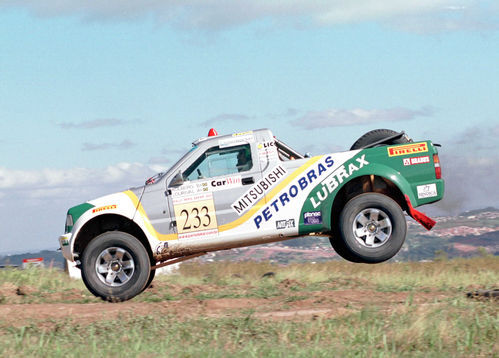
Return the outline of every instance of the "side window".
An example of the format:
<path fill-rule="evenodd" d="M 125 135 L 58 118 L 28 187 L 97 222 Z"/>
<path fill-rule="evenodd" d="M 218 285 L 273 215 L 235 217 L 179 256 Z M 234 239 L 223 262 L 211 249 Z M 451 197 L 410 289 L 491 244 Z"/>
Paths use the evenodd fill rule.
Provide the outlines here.
<path fill-rule="evenodd" d="M 204 152 L 183 174 L 185 180 L 190 181 L 218 176 L 227 175 L 250 170 L 253 166 L 251 154 L 250 144 L 225 148 L 213 147 Z"/>

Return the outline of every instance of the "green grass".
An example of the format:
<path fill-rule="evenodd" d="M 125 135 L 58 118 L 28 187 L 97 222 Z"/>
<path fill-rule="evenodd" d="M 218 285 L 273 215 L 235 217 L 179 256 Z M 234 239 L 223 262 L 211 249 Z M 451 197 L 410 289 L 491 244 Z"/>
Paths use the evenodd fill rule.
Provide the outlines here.
<path fill-rule="evenodd" d="M 292 291 L 295 295 L 323 290 L 340 290 L 362 288 L 383 292 L 437 291 L 446 292 L 461 292 L 474 289 L 491 289 L 499 283 L 499 259 L 491 256 L 471 259 L 459 259 L 430 262 L 385 263 L 376 265 L 368 265 L 334 261 L 325 263 L 280 265 L 250 262 L 221 262 L 201 264 L 197 262 L 189 262 L 182 265 L 176 275 L 157 276 L 153 282 L 154 289 L 146 291 L 133 300 L 140 302 L 152 302 L 177 300 L 188 298 L 205 299 L 228 298 L 260 298 L 280 296 Z M 0 303 L 76 303 L 99 302 L 85 287 L 81 280 L 73 280 L 60 270 L 31 268 L 27 270 L 9 269 L 0 269 Z M 26 295 L 7 295 L 7 291 L 14 291 L 18 288 Z M 262 278 L 265 272 L 274 272 L 274 277 Z"/>
<path fill-rule="evenodd" d="M 224 318 L 202 318 L 179 321 L 174 317 L 126 317 L 119 320 L 101 321 L 86 325 L 79 324 L 77 319 L 56 322 L 49 331 L 32 324 L 17 328 L 0 326 L 0 356 L 29 356 L 74 357 L 95 356 L 126 357 L 144 356 L 209 357 L 261 357 L 286 357 L 290 355 L 300 357 L 329 357 L 333 356 L 354 357 L 411 357 L 498 356 L 497 336 L 498 320 L 496 307 L 489 303 L 469 301 L 463 297 L 440 304 L 427 307 L 408 305 L 388 316 L 374 308 L 364 309 L 345 317 L 302 322 L 274 322 L 262 321 L 251 316 Z"/>
<path fill-rule="evenodd" d="M 273 298 L 285 309 L 312 297 L 315 291 L 332 291 L 355 289 L 368 292 L 404 292 L 405 301 L 390 308 L 377 301 L 365 305 L 346 304 L 347 313 L 329 318 L 271 321 L 258 318 L 256 310 L 250 307 L 213 317 L 200 313 L 196 316 L 133 316 L 128 313 L 118 320 L 101 318 L 90 323 L 79 322 L 78 317 L 39 322 L 34 318 L 13 327 L 0 316 L 0 357 L 26 356 L 75 357 L 101 356 L 118 357 L 174 356 L 179 357 L 331 357 L 499 357 L 498 331 L 499 321 L 497 301 L 481 301 L 466 299 L 465 293 L 472 290 L 497 288 L 499 281 L 499 259 L 491 257 L 422 263 L 394 263 L 367 265 L 333 262 L 313 264 L 296 264 L 284 266 L 255 262 L 201 264 L 194 262 L 183 264 L 177 274 L 157 277 L 152 288 L 132 300 L 136 302 L 167 302 L 188 299 L 202 301 L 223 298 Z M 88 292 L 81 281 L 71 280 L 61 271 L 35 268 L 29 270 L 0 269 L 0 304 L 33 303 L 101 302 Z M 416 303 L 415 298 L 421 291 L 439 293 L 439 299 Z M 265 272 L 275 272 L 274 277 L 262 278 Z M 14 294 L 17 289 L 24 290 L 24 295 Z"/>
<path fill-rule="evenodd" d="M 0 303 L 43 303 L 54 302 L 77 303 L 100 302 L 86 288 L 82 281 L 69 278 L 67 274 L 58 269 L 49 269 L 30 267 L 24 270 L 13 268 L 7 268 L 0 270 Z"/>

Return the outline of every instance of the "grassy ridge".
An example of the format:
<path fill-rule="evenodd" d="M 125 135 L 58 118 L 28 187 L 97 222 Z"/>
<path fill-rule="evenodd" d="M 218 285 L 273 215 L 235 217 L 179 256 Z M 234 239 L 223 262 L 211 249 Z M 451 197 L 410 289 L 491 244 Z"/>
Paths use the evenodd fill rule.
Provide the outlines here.
<path fill-rule="evenodd" d="M 344 356 L 349 357 L 409 357 L 499 356 L 497 301 L 479 301 L 467 299 L 464 293 L 471 290 L 496 288 L 499 281 L 499 258 L 466 259 L 426 263 L 394 263 L 375 265 L 364 265 L 334 262 L 313 265 L 300 264 L 280 266 L 263 263 L 218 263 L 199 265 L 194 262 L 182 265 L 177 275 L 157 277 L 153 288 L 134 298 L 134 302 L 158 302 L 186 300 L 206 300 L 216 298 L 265 298 L 284 306 L 323 292 L 329 293 L 349 289 L 378 297 L 384 294 L 403 292 L 407 294 L 405 301 L 388 307 L 382 302 L 373 301 L 368 303 L 350 306 L 347 314 L 336 317 L 285 321 L 261 320 L 251 308 L 216 317 L 200 314 L 194 317 L 156 316 L 150 314 L 142 316 L 123 315 L 120 319 L 99 319 L 93 322 L 81 323 L 77 317 L 40 322 L 34 318 L 14 327 L 0 316 L 0 356 L 112 356 L 129 357 L 140 356 L 219 357 L 223 356 L 318 357 Z M 3 305 L 14 303 L 100 302 L 88 293 L 81 282 L 71 280 L 57 270 L 27 270 L 0 270 L 0 301 Z M 438 293 L 438 298 L 423 302 L 413 300 L 420 291 Z M 24 290 L 23 294 L 13 295 L 7 291 L 13 288 Z M 275 272 L 274 276 L 267 279 L 260 278 L 264 272 Z"/>
<path fill-rule="evenodd" d="M 0 337 L 0 355 L 5 356 L 44 356 L 58 357 L 67 356 L 174 356 L 185 357 L 196 356 L 211 357 L 226 356 L 325 357 L 338 356 L 353 357 L 362 356 L 371 357 L 386 356 L 391 357 L 409 356 L 413 357 L 492 356 L 497 355 L 497 313 L 486 303 L 472 303 L 459 299 L 434 307 L 422 308 L 408 304 L 404 309 L 386 316 L 375 309 L 365 310 L 342 318 L 299 322 L 267 322 L 250 317 L 192 319 L 181 322 L 172 317 L 140 317 L 114 321 L 103 321 L 84 326 L 78 324 L 77 320 L 59 322 L 55 328 L 48 332 L 34 325 L 30 325 L 19 328 L 3 328 Z"/>

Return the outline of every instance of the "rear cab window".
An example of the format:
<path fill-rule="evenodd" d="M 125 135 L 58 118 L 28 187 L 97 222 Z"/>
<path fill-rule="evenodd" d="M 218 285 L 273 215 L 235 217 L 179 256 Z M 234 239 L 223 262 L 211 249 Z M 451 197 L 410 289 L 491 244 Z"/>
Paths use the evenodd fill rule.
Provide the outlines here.
<path fill-rule="evenodd" d="M 306 157 L 297 151 L 293 149 L 287 145 L 283 142 L 275 138 L 275 142 L 280 160 L 282 161 L 286 161 L 298 159 L 302 159 Z"/>

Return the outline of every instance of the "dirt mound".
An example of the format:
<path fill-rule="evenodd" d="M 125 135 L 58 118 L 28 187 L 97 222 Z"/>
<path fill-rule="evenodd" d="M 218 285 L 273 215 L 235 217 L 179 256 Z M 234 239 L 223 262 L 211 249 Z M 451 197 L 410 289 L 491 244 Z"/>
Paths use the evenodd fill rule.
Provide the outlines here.
<path fill-rule="evenodd" d="M 323 317 L 327 318 L 344 316 L 355 312 L 364 307 L 376 306 L 388 312 L 404 306 L 410 296 L 410 300 L 415 303 L 426 303 L 431 304 L 441 299 L 449 298 L 444 294 L 433 292 L 410 293 L 406 292 L 378 292 L 370 290 L 352 289 L 348 290 L 327 290 L 308 292 L 294 292 L 290 290 L 284 295 L 265 298 L 237 298 L 203 299 L 189 298 L 156 302 L 136 302 L 130 301 L 118 303 L 99 302 L 95 303 L 69 303 L 23 304 L 18 303 L 0 304 L 0 325 L 20 326 L 33 323 L 43 327 L 50 325 L 50 321 L 64 319 L 71 320 L 82 324 L 86 324 L 97 321 L 118 319 L 129 316 L 150 316 L 173 315 L 180 320 L 198 317 L 218 317 L 251 316 L 267 320 L 308 320 Z M 1 286 L 1 294 L 22 298 L 18 291 L 27 292 L 28 288 L 20 288 L 14 285 L 6 284 Z M 283 280 L 278 284 L 282 287 L 288 288 L 296 286 L 298 282 L 291 280 Z M 206 291 L 209 287 L 189 286 L 193 293 Z M 175 290 L 181 287 L 171 287 Z M 80 295 L 77 291 L 73 295 Z"/>

